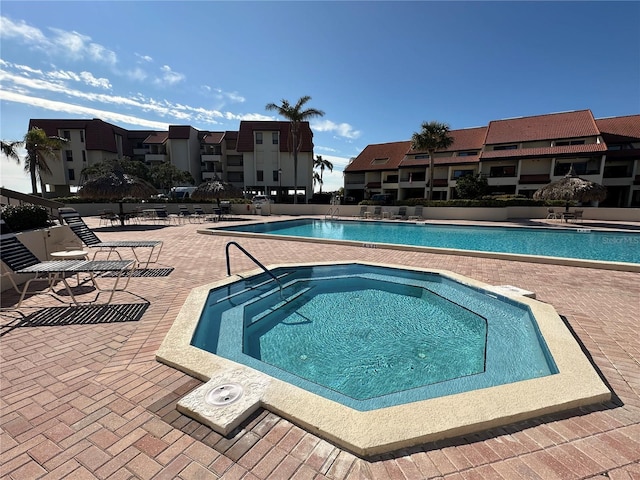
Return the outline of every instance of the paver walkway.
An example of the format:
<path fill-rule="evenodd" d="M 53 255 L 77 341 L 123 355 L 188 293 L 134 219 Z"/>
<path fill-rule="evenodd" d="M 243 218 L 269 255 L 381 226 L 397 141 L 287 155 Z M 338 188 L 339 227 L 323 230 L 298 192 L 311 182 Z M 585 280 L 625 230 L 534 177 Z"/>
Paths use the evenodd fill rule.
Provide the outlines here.
<path fill-rule="evenodd" d="M 260 410 L 228 439 L 176 412 L 175 402 L 202 382 L 155 361 L 154 355 L 192 287 L 208 283 L 226 276 L 224 244 L 232 238 L 196 234 L 201 225 L 187 223 L 179 226 L 99 228 L 102 240 L 163 239 L 164 244 L 157 277 L 132 277 L 128 293 L 117 293 L 114 302 L 130 307 L 86 309 L 83 315 L 66 315 L 67 309 L 47 310 L 47 317 L 35 319 L 32 325 L 11 328 L 11 319 L 3 316 L 0 343 L 0 477 L 18 479 L 55 478 L 144 479 L 320 479 L 444 479 L 570 479 L 587 478 L 640 479 L 640 278 L 639 274 L 457 256 L 244 238 L 238 242 L 265 264 L 301 261 L 360 260 L 447 269 L 490 284 L 510 284 L 535 292 L 540 301 L 551 303 L 566 319 L 615 393 L 613 402 L 533 420 L 450 441 L 432 443 L 371 459 L 359 459 L 268 411 Z M 240 254 L 232 256 L 234 273 L 255 268 L 251 262 Z M 61 305 L 41 294 L 28 299 L 27 306 L 53 307 Z M 11 290 L 2 294 L 2 306 L 11 305 L 17 298 Z M 98 218 L 87 218 L 88 224 L 98 229 Z"/>

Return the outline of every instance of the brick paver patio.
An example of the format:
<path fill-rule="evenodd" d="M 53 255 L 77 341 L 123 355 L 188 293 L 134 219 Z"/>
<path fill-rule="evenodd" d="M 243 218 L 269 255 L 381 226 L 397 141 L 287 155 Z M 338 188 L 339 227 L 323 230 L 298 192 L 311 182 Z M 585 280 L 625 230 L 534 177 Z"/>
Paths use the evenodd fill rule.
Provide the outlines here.
<path fill-rule="evenodd" d="M 162 239 L 165 243 L 158 268 L 174 268 L 155 277 L 133 277 L 128 292 L 117 293 L 113 303 L 138 305 L 110 315 L 96 307 L 91 315 L 54 315 L 67 309 L 48 310 L 47 318 L 34 318 L 31 325 L 19 325 L 19 321 L 3 315 L 0 342 L 1 375 L 0 476 L 15 479 L 58 478 L 141 479 L 428 479 L 571 479 L 588 478 L 639 479 L 640 471 L 640 276 L 634 273 L 389 250 L 244 238 L 238 242 L 265 264 L 299 261 L 361 260 L 447 269 L 493 285 L 510 284 L 535 292 L 539 300 L 552 304 L 570 325 L 615 394 L 612 402 L 528 421 L 453 440 L 432 443 L 370 459 L 361 459 L 269 412 L 261 409 L 228 439 L 176 412 L 175 402 L 202 382 L 155 361 L 155 353 L 192 288 L 226 276 L 224 246 L 231 238 L 196 234 L 201 225 L 188 223 L 180 226 L 139 226 L 99 228 L 101 240 Z M 29 298 L 26 305 L 42 308 L 62 306 L 43 294 Z M 245 256 L 231 254 L 234 273 L 255 268 Z M 2 293 L 2 306 L 9 306 L 18 299 L 13 290 Z M 87 218 L 87 223 L 97 229 L 98 218 Z"/>

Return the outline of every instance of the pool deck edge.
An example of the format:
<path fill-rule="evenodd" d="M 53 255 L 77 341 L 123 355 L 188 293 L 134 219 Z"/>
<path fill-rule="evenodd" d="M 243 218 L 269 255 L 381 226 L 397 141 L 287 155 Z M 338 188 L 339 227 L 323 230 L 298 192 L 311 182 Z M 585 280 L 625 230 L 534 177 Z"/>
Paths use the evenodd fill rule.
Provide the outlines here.
<path fill-rule="evenodd" d="M 538 325 L 560 373 L 536 379 L 364 412 L 357 411 L 302 389 L 189 345 L 209 290 L 236 280 L 241 276 L 231 276 L 224 280 L 193 289 L 156 355 L 156 359 L 204 381 L 228 371 L 240 368 L 247 370 L 252 378 L 256 375 L 265 377 L 261 383 L 260 404 L 280 415 L 358 455 L 365 457 L 409 447 L 423 443 L 472 433 L 542 415 L 607 401 L 612 397 L 610 392 L 552 306 L 521 296 L 499 293 L 525 304 L 534 311 Z M 467 277 L 440 270 L 413 268 L 411 269 L 443 274 L 463 283 L 487 290 L 496 288 Z M 361 262 L 342 262 L 364 264 L 407 269 L 403 266 Z M 198 411 L 180 408 L 186 414 L 195 418 L 202 418 Z M 212 422 L 208 425 L 224 434 L 229 430 Z M 262 271 L 257 269 L 240 275 L 245 277 Z M 269 265 L 269 269 L 286 265 Z"/>

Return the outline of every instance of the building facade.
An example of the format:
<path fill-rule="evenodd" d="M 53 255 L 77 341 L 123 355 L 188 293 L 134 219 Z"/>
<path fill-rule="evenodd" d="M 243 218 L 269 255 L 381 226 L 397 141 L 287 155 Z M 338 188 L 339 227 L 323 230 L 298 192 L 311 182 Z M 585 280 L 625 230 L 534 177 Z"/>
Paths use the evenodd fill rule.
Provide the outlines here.
<path fill-rule="evenodd" d="M 313 171 L 313 134 L 308 122 L 302 122 L 298 156 L 297 182 L 294 178 L 293 148 L 289 121 L 242 121 L 238 131 L 201 131 L 186 125 L 169 126 L 168 131 L 127 130 L 98 119 L 85 120 L 75 119 L 30 119 L 29 129 L 36 127 L 44 130 L 47 135 L 64 137 L 68 140 L 60 154 L 60 162 L 49 162 L 52 174 L 42 174 L 50 196 L 65 196 L 71 192 L 71 187 L 80 187 L 86 179 L 82 175 L 82 169 L 103 161 L 127 157 L 133 160 L 139 160 L 150 166 L 168 162 L 180 170 L 189 172 L 197 184 L 216 179 L 230 184 L 250 196 L 257 194 L 269 195 L 282 200 L 293 198 L 296 187 L 299 197 L 306 201 L 313 193 L 312 177 Z"/>
<path fill-rule="evenodd" d="M 580 177 L 607 186 L 609 196 L 600 206 L 621 207 L 640 206 L 640 115 L 595 119 L 589 110 L 578 111 L 492 121 L 488 126 L 450 131 L 454 142 L 448 149 L 434 153 L 433 199 L 455 199 L 457 178 L 467 175 L 480 175 L 486 178 L 491 194 L 520 194 L 531 197 L 536 190 L 564 176 L 572 166 Z M 375 194 L 389 194 L 398 201 L 413 198 L 427 198 L 429 170 L 429 155 L 425 152 L 412 150 L 410 140 L 368 146 L 344 169 L 345 195 L 358 201 L 369 198 Z"/>

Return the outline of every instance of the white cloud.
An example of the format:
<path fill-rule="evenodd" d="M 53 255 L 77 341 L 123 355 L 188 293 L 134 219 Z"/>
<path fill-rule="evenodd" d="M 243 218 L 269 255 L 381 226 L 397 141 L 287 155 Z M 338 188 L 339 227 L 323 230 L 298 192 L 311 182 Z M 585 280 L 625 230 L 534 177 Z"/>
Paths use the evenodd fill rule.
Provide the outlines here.
<path fill-rule="evenodd" d="M 155 85 L 168 86 L 172 86 L 185 80 L 185 75 L 177 72 L 174 72 L 168 65 L 164 65 L 161 69 L 161 77 L 154 80 Z"/>
<path fill-rule="evenodd" d="M 136 53 L 135 52 L 135 56 L 139 58 L 142 62 L 149 63 L 153 62 L 153 58 L 147 55 L 143 55 Z"/>
<path fill-rule="evenodd" d="M 42 32 L 42 31 L 37 28 L 29 26 L 24 21 L 14 22 L 6 16 L 0 16 L 0 38 L 16 38 L 26 43 L 43 48 L 50 46 L 50 42 Z"/>
<path fill-rule="evenodd" d="M 84 71 L 80 73 L 81 79 L 88 85 L 105 89 L 111 89 L 111 85 L 108 79 L 104 78 L 97 78 L 89 72 Z"/>
<path fill-rule="evenodd" d="M 314 121 L 311 126 L 315 130 L 323 132 L 333 132 L 339 136 L 350 139 L 355 139 L 360 138 L 361 132 L 357 130 L 354 130 L 352 126 L 346 123 L 337 124 L 329 120 L 321 120 L 319 121 Z"/>
<path fill-rule="evenodd" d="M 51 30 L 54 34 L 52 41 L 59 53 L 65 52 L 66 55 L 78 60 L 88 59 L 100 63 L 104 63 L 110 65 L 115 65 L 117 58 L 116 53 L 98 44 L 91 41 L 91 37 L 79 33 L 74 31 L 66 31 L 52 27 Z"/>
<path fill-rule="evenodd" d="M 130 115 L 78 105 L 20 94 L 13 92 L 8 92 L 4 90 L 0 90 L 0 100 L 5 101 L 20 103 L 53 111 L 60 112 L 72 115 L 87 116 L 118 124 L 125 124 L 152 129 L 167 130 L 169 125 L 168 123 L 154 121 Z"/>

